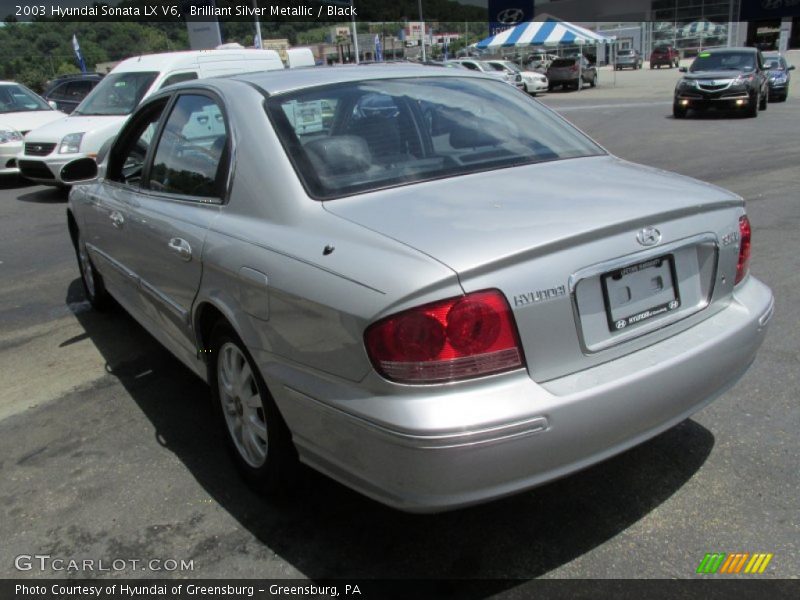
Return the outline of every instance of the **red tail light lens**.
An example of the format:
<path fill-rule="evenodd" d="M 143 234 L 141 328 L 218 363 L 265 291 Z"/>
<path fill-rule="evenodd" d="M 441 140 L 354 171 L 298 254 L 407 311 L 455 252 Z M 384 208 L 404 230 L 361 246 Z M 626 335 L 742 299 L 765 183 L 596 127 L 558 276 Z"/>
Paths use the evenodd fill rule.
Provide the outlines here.
<path fill-rule="evenodd" d="M 570 68 L 571 71 L 578 71 L 579 68 L 577 64 L 573 64 Z"/>
<path fill-rule="evenodd" d="M 510 308 L 504 296 L 497 290 L 486 290 L 417 307 L 388 317 L 371 325 L 365 332 L 365 343 L 368 354 L 377 371 L 390 380 L 407 383 L 438 383 L 498 373 L 523 367 L 523 354 Z"/>
<path fill-rule="evenodd" d="M 742 216 L 739 220 L 740 246 L 736 272 L 735 285 L 744 279 L 749 270 L 749 265 L 751 254 L 751 226 L 747 216 Z"/>

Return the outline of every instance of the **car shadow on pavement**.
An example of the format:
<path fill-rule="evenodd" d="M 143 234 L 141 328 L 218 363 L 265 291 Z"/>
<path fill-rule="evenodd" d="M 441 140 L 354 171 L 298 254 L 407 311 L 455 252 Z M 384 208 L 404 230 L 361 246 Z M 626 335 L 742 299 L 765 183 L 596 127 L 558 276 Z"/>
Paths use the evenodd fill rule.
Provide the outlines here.
<path fill-rule="evenodd" d="M 211 409 L 207 387 L 119 307 L 106 313 L 75 311 L 76 318 L 106 361 L 108 372 L 117 378 L 156 430 L 154 437 L 141 443 L 157 443 L 173 453 L 215 502 L 270 550 L 309 578 L 484 579 L 480 586 L 486 596 L 511 588 L 576 559 L 625 531 L 675 494 L 701 468 L 715 443 L 711 432 L 690 419 L 650 441 L 591 468 L 542 487 L 483 505 L 437 515 L 411 515 L 392 510 L 304 467 L 297 492 L 285 499 L 268 499 L 252 491 L 236 473 Z M 84 293 L 77 278 L 69 288 L 67 304 L 79 305 Z"/>
<path fill-rule="evenodd" d="M 68 199 L 68 191 L 55 187 L 45 187 L 34 191 L 22 194 L 17 197 L 18 201 L 43 204 L 48 203 L 66 203 Z"/>

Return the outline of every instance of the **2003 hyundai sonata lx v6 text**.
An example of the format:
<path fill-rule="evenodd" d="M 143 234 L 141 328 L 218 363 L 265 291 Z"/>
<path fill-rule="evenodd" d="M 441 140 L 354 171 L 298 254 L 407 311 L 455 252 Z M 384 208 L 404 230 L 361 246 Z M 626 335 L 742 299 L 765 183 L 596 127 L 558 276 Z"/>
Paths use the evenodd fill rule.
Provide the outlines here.
<path fill-rule="evenodd" d="M 209 384 L 237 464 L 248 479 L 267 489 L 282 488 L 299 460 L 381 502 L 407 511 L 432 512 L 490 500 L 541 484 L 610 457 L 679 423 L 735 383 L 753 361 L 774 308 L 771 291 L 749 273 L 750 227 L 742 198 L 718 187 L 615 158 L 553 112 L 503 82 L 463 71 L 396 65 L 268 72 L 188 82 L 154 95 L 135 112 L 98 165 L 86 158 L 65 166 L 62 175 L 76 186 L 69 197 L 68 220 L 87 296 L 100 309 L 113 297 L 162 343 Z"/>

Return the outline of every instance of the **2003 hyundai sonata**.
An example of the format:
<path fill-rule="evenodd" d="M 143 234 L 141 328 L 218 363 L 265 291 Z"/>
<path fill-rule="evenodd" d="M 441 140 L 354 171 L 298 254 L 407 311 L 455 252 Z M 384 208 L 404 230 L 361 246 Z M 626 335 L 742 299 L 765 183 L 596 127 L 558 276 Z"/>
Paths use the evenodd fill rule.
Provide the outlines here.
<path fill-rule="evenodd" d="M 112 297 L 210 386 L 236 460 L 246 477 L 268 489 L 282 488 L 299 460 L 381 502 L 407 511 L 437 511 L 485 501 L 535 486 L 610 457 L 679 423 L 732 385 L 754 360 L 773 310 L 772 292 L 748 272 L 752 235 L 742 199 L 718 187 L 615 158 L 547 108 L 503 83 L 467 72 L 408 66 L 376 66 L 269 72 L 188 82 L 154 95 L 131 117 L 99 165 L 86 158 L 63 167 L 65 180 L 82 183 L 70 195 L 68 219 L 87 297 L 99 309 Z"/>

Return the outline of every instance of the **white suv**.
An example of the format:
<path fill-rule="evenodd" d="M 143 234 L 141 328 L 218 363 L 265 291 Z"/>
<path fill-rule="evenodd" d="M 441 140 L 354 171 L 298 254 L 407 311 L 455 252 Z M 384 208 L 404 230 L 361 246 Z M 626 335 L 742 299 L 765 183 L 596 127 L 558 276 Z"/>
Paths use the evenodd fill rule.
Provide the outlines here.
<path fill-rule="evenodd" d="M 239 49 L 217 49 L 213 50 L 168 53 L 140 56 L 124 60 L 103 79 L 69 116 L 32 130 L 25 136 L 23 152 L 17 155 L 17 164 L 22 176 L 41 184 L 65 187 L 60 173 L 64 165 L 76 159 L 88 156 L 95 157 L 105 142 L 115 137 L 128 117 L 145 98 L 166 86 L 189 80 L 236 73 L 283 69 L 284 65 L 277 52 L 269 50 Z"/>

